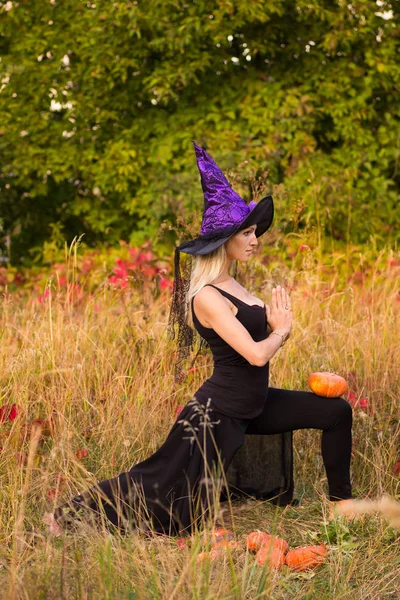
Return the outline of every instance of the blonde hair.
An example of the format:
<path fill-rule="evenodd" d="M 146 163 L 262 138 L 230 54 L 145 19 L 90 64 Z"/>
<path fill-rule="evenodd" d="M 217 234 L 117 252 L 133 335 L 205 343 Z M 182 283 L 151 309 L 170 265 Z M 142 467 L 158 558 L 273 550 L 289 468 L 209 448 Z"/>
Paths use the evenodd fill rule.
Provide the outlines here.
<path fill-rule="evenodd" d="M 194 262 L 191 273 L 189 288 L 187 294 L 187 323 L 190 327 L 194 328 L 192 313 L 192 298 L 207 284 L 215 280 L 223 271 L 227 257 L 225 243 L 224 243 L 209 254 L 201 255 L 194 255 Z"/>

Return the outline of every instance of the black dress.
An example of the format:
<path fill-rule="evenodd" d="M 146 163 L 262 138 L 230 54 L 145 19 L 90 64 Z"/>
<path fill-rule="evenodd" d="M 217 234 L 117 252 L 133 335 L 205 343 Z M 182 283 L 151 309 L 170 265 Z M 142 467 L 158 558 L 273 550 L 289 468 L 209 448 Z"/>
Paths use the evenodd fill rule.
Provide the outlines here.
<path fill-rule="evenodd" d="M 263 436 L 245 434 L 248 424 L 262 412 L 268 393 L 269 363 L 262 367 L 253 366 L 230 346 L 212 329 L 202 326 L 193 311 L 194 324 L 200 335 L 208 341 L 214 358 L 214 370 L 211 377 L 204 382 L 181 412 L 162 446 L 150 457 L 112 479 L 103 481 L 55 510 L 55 519 L 65 526 L 88 513 L 99 516 L 103 514 L 108 521 L 122 529 L 140 528 L 173 535 L 191 532 L 212 509 L 216 491 L 225 498 L 230 491 L 235 497 L 249 494 L 264 498 L 274 497 L 275 504 L 285 505 L 292 500 L 293 487 L 292 432 Z M 245 327 L 255 341 L 260 341 L 268 336 L 265 307 L 250 305 L 213 285 L 239 308 L 236 317 Z"/>

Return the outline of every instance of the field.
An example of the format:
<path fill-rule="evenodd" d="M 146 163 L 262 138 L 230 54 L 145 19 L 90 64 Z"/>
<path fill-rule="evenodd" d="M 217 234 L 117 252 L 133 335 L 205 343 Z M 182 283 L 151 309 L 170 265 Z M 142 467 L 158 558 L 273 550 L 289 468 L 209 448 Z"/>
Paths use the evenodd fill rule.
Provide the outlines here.
<path fill-rule="evenodd" d="M 327 484 L 319 447 L 320 432 L 312 429 L 295 432 L 295 496 L 301 504 L 282 508 L 254 500 L 220 506 L 218 525 L 231 527 L 242 548 L 214 562 L 197 563 L 196 556 L 205 549 L 201 534 L 195 535 L 192 548 L 180 549 L 175 540 L 136 534 L 124 536 L 83 525 L 76 533 L 54 538 L 48 536 L 40 519 L 47 510 L 98 481 L 113 476 L 149 456 L 161 444 L 176 418 L 177 411 L 210 374 L 213 360 L 209 353 L 199 356 L 187 378 L 180 385 L 173 382 L 174 343 L 166 333 L 170 295 L 170 275 L 149 253 L 140 263 L 148 266 L 139 284 L 134 278 L 138 255 L 125 247 L 112 272 L 101 266 L 105 261 L 80 256 L 76 247 L 68 250 L 65 258 L 32 284 L 14 277 L 9 287 L 3 282 L 0 310 L 1 326 L 0 368 L 2 419 L 0 434 L 0 597 L 14 599 L 182 599 L 377 600 L 400 598 L 400 532 L 379 513 L 357 519 L 328 519 Z M 352 478 L 354 496 L 375 498 L 385 494 L 400 499 L 400 286 L 400 252 L 371 246 L 322 253 L 320 246 L 301 244 L 292 237 L 284 260 L 280 254 L 259 257 L 238 271 L 238 279 L 268 304 L 272 287 L 281 283 L 291 290 L 294 323 L 291 338 L 271 361 L 270 386 L 308 391 L 308 376 L 314 371 L 333 371 L 347 378 L 349 389 L 345 397 L 353 406 L 353 443 Z M 297 573 L 285 566 L 279 571 L 257 565 L 242 543 L 247 533 L 258 528 L 282 536 L 293 547 L 324 542 L 328 548 L 328 561 L 313 571 Z"/>

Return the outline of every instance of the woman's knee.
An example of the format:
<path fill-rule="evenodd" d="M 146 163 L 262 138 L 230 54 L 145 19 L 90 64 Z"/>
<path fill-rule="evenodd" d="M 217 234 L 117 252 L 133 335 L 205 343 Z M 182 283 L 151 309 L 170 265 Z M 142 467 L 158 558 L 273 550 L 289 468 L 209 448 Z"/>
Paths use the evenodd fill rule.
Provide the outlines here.
<path fill-rule="evenodd" d="M 332 411 L 337 419 L 341 422 L 347 422 L 352 423 L 352 419 L 353 413 L 350 403 L 340 396 L 339 398 L 333 399 L 332 405 Z"/>

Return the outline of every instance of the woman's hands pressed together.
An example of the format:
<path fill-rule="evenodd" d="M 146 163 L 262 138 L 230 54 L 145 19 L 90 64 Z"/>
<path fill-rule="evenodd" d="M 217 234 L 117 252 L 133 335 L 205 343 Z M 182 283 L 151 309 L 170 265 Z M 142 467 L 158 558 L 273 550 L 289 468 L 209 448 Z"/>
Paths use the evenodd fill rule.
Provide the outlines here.
<path fill-rule="evenodd" d="M 292 314 L 290 297 L 284 288 L 278 285 L 277 287 L 272 289 L 272 296 L 271 307 L 266 304 L 266 314 L 268 323 L 274 332 L 278 333 L 283 335 L 285 340 L 289 337 L 292 325 Z"/>

